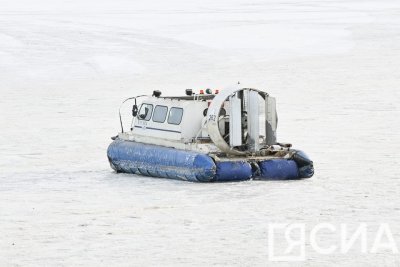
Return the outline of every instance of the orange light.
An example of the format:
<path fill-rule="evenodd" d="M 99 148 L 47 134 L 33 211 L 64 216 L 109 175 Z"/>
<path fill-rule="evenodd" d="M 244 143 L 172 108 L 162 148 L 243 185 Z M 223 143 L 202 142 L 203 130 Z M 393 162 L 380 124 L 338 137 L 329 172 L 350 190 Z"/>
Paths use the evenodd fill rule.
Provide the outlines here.
<path fill-rule="evenodd" d="M 204 90 L 200 90 L 200 94 L 204 94 Z"/>

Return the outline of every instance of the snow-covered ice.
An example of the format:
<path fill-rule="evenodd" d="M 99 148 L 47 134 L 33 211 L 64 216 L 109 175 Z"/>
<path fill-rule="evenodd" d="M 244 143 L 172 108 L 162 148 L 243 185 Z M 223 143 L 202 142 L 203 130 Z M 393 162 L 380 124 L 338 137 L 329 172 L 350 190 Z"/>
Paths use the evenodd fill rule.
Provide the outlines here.
<path fill-rule="evenodd" d="M 250 0 L 195 1 L 59 0 L 1 0 L 0 7 L 0 266 L 153 265 L 229 265 L 262 266 L 276 264 L 268 261 L 267 239 L 269 223 L 304 223 L 310 228 L 320 222 L 339 224 L 346 223 L 355 228 L 362 222 L 367 222 L 372 237 L 380 223 L 388 223 L 400 247 L 400 136 L 400 92 L 400 2 L 396 0 L 371 1 L 353 0 L 344 1 L 280 0 L 262 1 Z M 119 129 L 117 108 L 123 98 L 159 89 L 165 94 L 182 94 L 185 88 L 222 88 L 237 82 L 266 90 L 277 97 L 279 114 L 278 139 L 305 150 L 315 162 L 316 175 L 311 179 L 298 181 L 256 181 L 216 184 L 199 184 L 113 173 L 107 162 L 106 147 Z M 383 250 L 376 254 L 362 254 L 355 249 L 343 254 L 319 255 L 307 243 L 306 260 L 295 264 L 310 266 L 395 266 L 400 264 L 400 255 Z M 323 234 L 323 243 L 336 243 L 338 236 L 328 231 Z M 294 263 L 283 262 L 278 265 L 290 266 Z"/>

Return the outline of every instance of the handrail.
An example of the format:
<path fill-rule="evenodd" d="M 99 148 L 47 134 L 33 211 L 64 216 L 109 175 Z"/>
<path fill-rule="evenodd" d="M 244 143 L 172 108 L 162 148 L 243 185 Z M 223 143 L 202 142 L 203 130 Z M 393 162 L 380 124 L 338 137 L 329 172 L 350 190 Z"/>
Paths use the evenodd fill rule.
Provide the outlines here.
<path fill-rule="evenodd" d="M 121 113 L 121 109 L 124 103 L 128 101 L 129 100 L 133 100 L 134 98 L 136 102 L 136 99 L 142 97 L 147 96 L 149 95 L 139 95 L 141 96 L 130 97 L 124 100 L 119 107 L 119 116 L 121 128 L 122 133 L 124 133 L 124 130 L 122 120 Z"/>

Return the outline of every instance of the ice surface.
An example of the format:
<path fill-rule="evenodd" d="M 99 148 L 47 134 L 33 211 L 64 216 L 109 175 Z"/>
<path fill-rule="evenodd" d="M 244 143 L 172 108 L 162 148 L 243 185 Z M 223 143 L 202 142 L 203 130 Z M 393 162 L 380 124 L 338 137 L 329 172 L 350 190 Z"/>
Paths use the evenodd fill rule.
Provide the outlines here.
<path fill-rule="evenodd" d="M 400 64 L 400 3 L 396 1 L 333 0 L 329 1 L 247 1 L 241 0 L 225 1 L 93 1 L 10 0 L 0 2 L 0 244 L 0 266 L 111 265 L 268 265 L 267 236 L 269 223 L 306 223 L 309 228 L 320 222 L 347 223 L 355 229 L 361 221 L 371 224 L 370 235 L 381 222 L 388 223 L 400 247 L 400 170 L 399 106 Z M 165 94 L 182 94 L 185 88 L 220 88 L 237 82 L 267 90 L 277 98 L 279 116 L 278 141 L 291 143 L 307 152 L 315 162 L 316 175 L 311 179 L 299 181 L 250 182 L 215 184 L 197 184 L 113 173 L 107 164 L 106 147 L 119 129 L 117 109 L 123 98 L 159 89 Z M 354 249 L 346 254 L 319 255 L 307 245 L 307 260 L 298 264 L 310 266 L 384 266 L 400 265 L 399 256 L 386 251 L 365 255 Z M 335 242 L 339 236 L 325 232 L 324 242 Z M 129 107 L 124 117 L 129 119 Z"/>

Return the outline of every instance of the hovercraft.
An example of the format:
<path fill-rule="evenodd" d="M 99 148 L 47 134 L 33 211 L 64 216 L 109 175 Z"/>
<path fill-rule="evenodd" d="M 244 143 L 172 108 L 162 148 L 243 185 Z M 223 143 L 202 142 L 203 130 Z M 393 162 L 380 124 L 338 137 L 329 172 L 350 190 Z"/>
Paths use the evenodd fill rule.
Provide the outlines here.
<path fill-rule="evenodd" d="M 292 148 L 290 144 L 277 142 L 277 125 L 276 100 L 267 93 L 257 89 L 236 86 L 219 91 L 209 89 L 194 93 L 192 89 L 186 89 L 186 96 L 161 96 L 161 91 L 154 91 L 151 96 L 142 95 L 126 99 L 123 104 L 129 100 L 134 102 L 132 109 L 132 120 L 130 130 L 124 131 L 121 115 L 121 106 L 119 112 L 121 131 L 117 136 L 113 137 L 113 142 L 108 146 L 107 154 L 111 167 L 117 172 L 130 173 L 148 176 L 183 180 L 197 182 L 241 181 L 252 179 L 291 179 L 310 178 L 314 173 L 313 163 L 304 152 Z"/>

